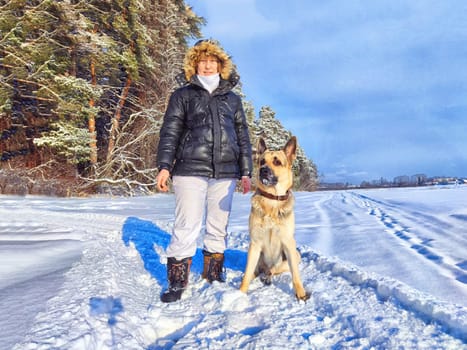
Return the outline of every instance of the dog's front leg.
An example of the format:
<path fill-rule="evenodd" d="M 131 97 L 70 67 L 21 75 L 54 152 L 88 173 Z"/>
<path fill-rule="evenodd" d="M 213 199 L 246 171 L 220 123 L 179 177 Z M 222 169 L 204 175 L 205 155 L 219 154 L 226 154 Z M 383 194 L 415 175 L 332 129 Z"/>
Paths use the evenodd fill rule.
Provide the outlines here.
<path fill-rule="evenodd" d="M 255 270 L 258 263 L 261 252 L 261 247 L 254 243 L 255 242 L 250 242 L 247 259 L 247 263 L 246 267 L 240 288 L 242 292 L 246 293 L 249 287 L 250 283 L 254 277 Z"/>
<path fill-rule="evenodd" d="M 303 286 L 300 275 L 299 268 L 300 259 L 299 252 L 297 251 L 295 242 L 289 244 L 285 247 L 285 251 L 289 265 L 290 273 L 291 271 L 293 285 L 297 299 L 302 300 L 307 300 L 310 296 L 306 292 Z"/>

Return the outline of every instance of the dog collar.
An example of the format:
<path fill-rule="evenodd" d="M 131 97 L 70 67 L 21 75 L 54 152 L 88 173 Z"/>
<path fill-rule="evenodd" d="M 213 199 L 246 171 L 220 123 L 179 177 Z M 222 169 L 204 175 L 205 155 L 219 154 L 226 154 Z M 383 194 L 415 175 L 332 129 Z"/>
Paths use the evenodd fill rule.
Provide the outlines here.
<path fill-rule="evenodd" d="M 273 195 L 267 192 L 262 191 L 261 189 L 257 188 L 256 192 L 260 195 L 266 197 L 266 198 L 281 201 L 283 201 L 288 199 L 290 195 L 290 191 L 288 190 L 285 195 L 278 195 L 280 196 Z"/>

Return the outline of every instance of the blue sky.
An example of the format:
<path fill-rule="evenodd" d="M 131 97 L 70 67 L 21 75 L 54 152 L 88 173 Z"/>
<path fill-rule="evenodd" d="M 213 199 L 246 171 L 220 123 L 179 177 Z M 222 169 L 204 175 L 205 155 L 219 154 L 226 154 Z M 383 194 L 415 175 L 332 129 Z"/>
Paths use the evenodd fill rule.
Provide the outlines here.
<path fill-rule="evenodd" d="M 391 181 L 395 176 L 423 173 L 429 176 L 467 176 L 467 3 L 463 0 L 405 0 L 330 0 L 326 1 L 310 0 L 293 1 L 275 0 L 186 0 L 196 13 L 207 20 L 207 25 L 202 28 L 204 36 L 219 40 L 238 67 L 246 97 L 253 103 L 257 114 L 262 106 L 270 106 L 286 129 L 296 135 L 307 156 L 314 161 L 325 182 L 341 181 L 359 184 L 362 180 L 374 180 L 383 177 Z"/>

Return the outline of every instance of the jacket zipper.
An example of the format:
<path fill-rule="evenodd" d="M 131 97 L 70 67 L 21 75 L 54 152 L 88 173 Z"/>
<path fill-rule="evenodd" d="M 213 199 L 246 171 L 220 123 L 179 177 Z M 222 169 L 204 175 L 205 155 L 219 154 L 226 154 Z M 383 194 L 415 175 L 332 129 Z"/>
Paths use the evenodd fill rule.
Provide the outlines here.
<path fill-rule="evenodd" d="M 209 106 L 210 111 L 213 124 L 213 138 L 214 142 L 213 149 L 213 164 L 214 178 L 218 179 L 219 175 L 218 168 L 215 166 L 221 162 L 219 157 L 221 149 L 220 150 L 221 142 L 221 133 L 220 122 L 219 118 L 218 111 L 217 99 L 210 97 Z"/>

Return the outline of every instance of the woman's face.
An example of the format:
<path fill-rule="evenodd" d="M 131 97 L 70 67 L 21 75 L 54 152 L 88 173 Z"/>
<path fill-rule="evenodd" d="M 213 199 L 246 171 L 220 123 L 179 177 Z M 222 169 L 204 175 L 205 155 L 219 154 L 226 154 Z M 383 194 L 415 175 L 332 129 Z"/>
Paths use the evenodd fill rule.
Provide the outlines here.
<path fill-rule="evenodd" d="M 208 76 L 213 75 L 219 72 L 219 61 L 216 56 L 212 56 L 202 55 L 198 63 L 197 68 L 197 74 L 201 76 Z"/>

